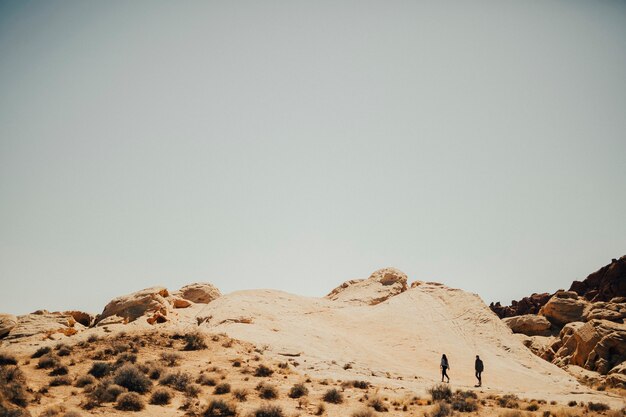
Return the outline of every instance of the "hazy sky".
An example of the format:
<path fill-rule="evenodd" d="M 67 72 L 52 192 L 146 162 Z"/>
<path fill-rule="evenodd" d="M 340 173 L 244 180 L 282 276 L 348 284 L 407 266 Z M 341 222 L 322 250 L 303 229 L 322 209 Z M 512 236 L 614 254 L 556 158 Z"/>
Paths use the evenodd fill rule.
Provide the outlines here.
<path fill-rule="evenodd" d="M 479 293 L 487 303 L 562 288 L 626 253 L 626 1 L 276 1 L 170 2 L 13 1 L 0 2 L 0 312 L 25 313 L 39 308 L 100 310 L 112 297 L 157 284 L 173 289 L 194 281 L 210 281 L 226 293 L 237 289 L 270 288 L 319 297 L 346 279 L 365 277 L 379 267 L 396 266 L 415 280 L 434 280 Z"/>

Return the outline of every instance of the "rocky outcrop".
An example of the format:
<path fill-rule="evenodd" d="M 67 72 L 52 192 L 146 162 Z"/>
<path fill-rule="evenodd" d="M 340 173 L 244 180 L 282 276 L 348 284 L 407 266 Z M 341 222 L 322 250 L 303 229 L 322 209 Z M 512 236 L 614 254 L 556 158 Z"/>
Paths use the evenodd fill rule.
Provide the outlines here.
<path fill-rule="evenodd" d="M 13 315 L 9 314 L 0 314 L 0 339 L 6 336 L 10 333 L 12 329 L 16 327 L 18 323 L 17 317 Z"/>
<path fill-rule="evenodd" d="M 173 295 L 194 303 L 207 304 L 221 296 L 221 291 L 213 285 L 209 283 L 193 283 L 183 287 Z"/>
<path fill-rule="evenodd" d="M 607 320 L 617 322 L 623 322 L 626 317 L 626 297 L 616 297 L 607 302 L 597 302 L 591 303 L 584 313 L 584 321 L 589 321 L 595 319 Z"/>
<path fill-rule="evenodd" d="M 573 364 L 598 373 L 602 375 L 606 375 L 626 360 L 626 325 L 603 320 L 592 320 L 586 323 L 571 323 L 565 326 L 561 332 L 559 341 L 552 346 L 552 350 L 555 351 L 553 363 L 561 366 Z"/>
<path fill-rule="evenodd" d="M 611 263 L 601 268 L 597 271 L 591 274 L 584 281 L 574 281 L 569 290 L 574 292 L 592 302 L 603 301 L 609 301 L 616 297 L 626 297 L 626 255 L 618 259 L 613 259 Z"/>
<path fill-rule="evenodd" d="M 360 279 L 347 281 L 334 289 L 326 296 L 327 299 L 347 302 L 355 304 L 376 305 L 390 298 L 407 290 L 407 276 L 401 271 L 395 268 L 384 268 L 373 272 L 367 280 Z"/>
<path fill-rule="evenodd" d="M 491 310 L 501 318 L 532 314 L 537 314 L 541 308 L 548 302 L 552 295 L 548 293 L 541 293 L 539 294 L 535 293 L 529 297 L 525 297 L 518 301 L 514 300 L 512 301 L 510 306 L 502 306 L 500 302 L 492 303 L 490 305 Z"/>
<path fill-rule="evenodd" d="M 583 320 L 585 309 L 590 305 L 587 301 L 579 297 L 575 292 L 569 291 L 559 291 L 540 309 L 539 314 L 545 317 L 551 322 L 557 325 L 562 326 L 568 323 L 575 322 Z"/>
<path fill-rule="evenodd" d="M 550 334 L 551 323 L 543 316 L 529 314 L 525 315 L 512 317 L 502 319 L 511 329 L 515 333 L 519 333 L 531 336 L 536 336 L 541 335 L 545 336 Z"/>
<path fill-rule="evenodd" d="M 167 289 L 163 287 L 152 287 L 131 294 L 115 298 L 106 305 L 102 313 L 98 317 L 96 321 L 98 324 L 107 318 L 115 316 L 123 320 L 127 323 L 135 320 L 146 315 L 146 319 L 159 317 L 158 322 L 162 322 L 164 317 L 167 317 L 171 309 L 171 305 L 167 299 L 169 293 Z"/>
<path fill-rule="evenodd" d="M 76 321 L 72 315 L 60 312 L 49 312 L 45 310 L 39 310 L 33 313 L 17 317 L 17 324 L 6 337 L 7 340 L 11 340 L 23 338 L 34 337 L 45 339 L 57 334 L 60 335 L 71 336 L 86 327 Z"/>

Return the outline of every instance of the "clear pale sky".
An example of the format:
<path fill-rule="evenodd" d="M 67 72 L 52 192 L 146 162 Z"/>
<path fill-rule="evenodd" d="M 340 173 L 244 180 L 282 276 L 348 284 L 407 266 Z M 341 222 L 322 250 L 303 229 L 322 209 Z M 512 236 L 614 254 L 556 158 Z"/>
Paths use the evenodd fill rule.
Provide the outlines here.
<path fill-rule="evenodd" d="M 97 312 L 114 296 L 159 284 L 173 289 L 194 281 L 210 281 L 226 292 L 242 289 L 271 288 L 320 297 L 344 280 L 366 276 L 379 267 L 396 266 L 415 280 L 435 280 L 480 294 L 487 303 L 566 287 L 626 252 L 626 2 L 620 1 L 286 1 L 163 2 L 5 1 L 0 2 L 0 311 L 21 314 L 40 308 L 54 310 L 74 308 Z"/>

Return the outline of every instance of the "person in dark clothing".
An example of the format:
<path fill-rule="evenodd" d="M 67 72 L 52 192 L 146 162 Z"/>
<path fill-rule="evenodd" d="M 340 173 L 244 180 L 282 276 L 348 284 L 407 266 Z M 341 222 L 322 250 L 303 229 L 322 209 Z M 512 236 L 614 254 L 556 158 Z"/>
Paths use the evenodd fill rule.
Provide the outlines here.
<path fill-rule="evenodd" d="M 448 360 L 445 354 L 443 354 L 441 360 L 440 366 L 442 373 L 442 382 L 444 382 L 444 377 L 447 378 L 447 382 L 449 383 L 450 382 L 450 378 L 447 374 L 447 370 L 450 368 Z"/>
<path fill-rule="evenodd" d="M 484 366 L 482 361 L 479 357 L 479 355 L 476 355 L 475 364 L 475 371 L 476 371 L 475 375 L 478 381 L 477 385 L 474 387 L 480 387 L 482 384 L 481 374 L 484 370 Z"/>

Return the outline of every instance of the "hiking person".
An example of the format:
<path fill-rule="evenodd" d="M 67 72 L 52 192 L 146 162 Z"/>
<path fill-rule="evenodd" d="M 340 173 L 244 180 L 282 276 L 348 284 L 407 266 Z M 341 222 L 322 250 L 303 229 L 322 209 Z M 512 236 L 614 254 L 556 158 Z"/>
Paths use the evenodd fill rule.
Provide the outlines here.
<path fill-rule="evenodd" d="M 481 387 L 482 383 L 481 374 L 484 370 L 484 366 L 482 361 L 479 357 L 479 355 L 476 355 L 475 364 L 475 371 L 476 371 L 475 375 L 478 381 L 477 385 L 474 386 L 476 387 Z"/>
<path fill-rule="evenodd" d="M 440 366 L 442 373 L 442 382 L 444 382 L 444 377 L 447 378 L 447 382 L 449 383 L 450 382 L 450 378 L 447 374 L 447 370 L 450 368 L 448 360 L 445 354 L 443 354 L 441 360 Z"/>

